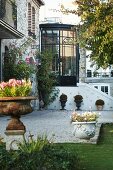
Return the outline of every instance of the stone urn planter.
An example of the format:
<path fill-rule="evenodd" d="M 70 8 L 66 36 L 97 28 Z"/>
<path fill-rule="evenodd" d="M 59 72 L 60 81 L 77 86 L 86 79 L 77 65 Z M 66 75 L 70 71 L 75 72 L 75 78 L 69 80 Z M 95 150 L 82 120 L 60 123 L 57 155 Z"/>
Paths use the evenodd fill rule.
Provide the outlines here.
<path fill-rule="evenodd" d="M 35 100 L 37 98 L 35 97 L 29 96 L 27 97 L 0 97 L 0 114 L 3 115 L 7 116 L 11 116 L 11 119 L 8 124 L 6 128 L 6 130 L 26 130 L 24 125 L 21 121 L 20 119 L 21 115 L 25 115 L 32 112 L 33 110 L 30 104 L 31 100 Z"/>
<path fill-rule="evenodd" d="M 71 122 L 74 128 L 73 133 L 73 134 L 76 138 L 83 139 L 89 139 L 93 137 L 94 137 L 96 128 L 97 118 L 99 117 L 99 113 L 93 112 L 85 112 L 81 114 L 76 112 L 73 112 L 71 118 Z"/>
<path fill-rule="evenodd" d="M 26 128 L 22 121 L 21 120 L 20 121 L 21 115 L 25 115 L 31 113 L 33 110 L 30 103 L 31 101 L 36 99 L 36 97 L 28 96 L 30 97 L 0 97 L 0 115 L 10 116 L 11 118 L 6 128 L 5 135 L 6 133 L 6 150 L 18 150 L 18 144 L 24 141 L 23 136 L 25 133 L 26 132 Z"/>
<path fill-rule="evenodd" d="M 6 149 L 8 150 L 12 149 L 13 150 L 17 150 L 18 148 L 18 143 L 24 142 L 23 141 L 23 135 L 25 134 L 26 130 L 25 126 L 21 120 L 20 121 L 21 115 L 25 115 L 32 112 L 33 110 L 31 106 L 31 100 L 35 100 L 36 98 L 37 97 L 30 96 L 30 94 L 32 86 L 30 81 L 22 80 L 11 79 L 7 82 L 1 82 L 0 85 L 0 113 L 1 115 L 10 116 L 11 118 L 6 128 L 5 135 L 6 133 Z"/>
<path fill-rule="evenodd" d="M 83 139 L 89 139 L 93 137 L 94 137 L 96 128 L 96 121 L 93 121 L 89 122 L 72 122 L 72 124 L 74 127 L 73 134 L 76 138 Z"/>
<path fill-rule="evenodd" d="M 60 96 L 61 108 L 62 106 L 61 110 L 65 110 L 65 108 L 67 100 L 67 94 L 66 96 L 63 92 L 61 96 Z"/>
<path fill-rule="evenodd" d="M 74 101 L 76 104 L 77 110 L 80 110 L 81 104 L 83 101 L 83 97 L 81 95 L 78 95 L 74 96 Z"/>

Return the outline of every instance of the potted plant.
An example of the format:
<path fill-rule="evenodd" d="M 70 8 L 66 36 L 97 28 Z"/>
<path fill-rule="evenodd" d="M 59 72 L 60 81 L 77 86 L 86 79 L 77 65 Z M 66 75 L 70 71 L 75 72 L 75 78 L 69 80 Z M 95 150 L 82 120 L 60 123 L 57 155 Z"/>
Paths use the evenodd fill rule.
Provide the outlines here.
<path fill-rule="evenodd" d="M 85 112 L 81 114 L 76 112 L 73 112 L 71 118 L 71 122 L 74 127 L 74 129 L 73 134 L 74 134 L 76 138 L 83 139 L 89 139 L 93 137 L 94 137 L 95 133 L 96 125 L 97 120 L 99 116 L 99 114 L 95 112 Z"/>
<path fill-rule="evenodd" d="M 32 88 L 31 83 L 30 81 L 22 80 L 11 79 L 7 82 L 1 82 L 0 85 L 0 114 L 2 114 L 8 116 L 10 115 L 11 116 L 11 120 L 8 125 L 6 129 L 7 130 L 25 130 L 25 126 L 21 123 L 20 119 L 19 119 L 21 115 L 26 114 L 32 112 L 32 109 L 30 103 L 31 100 L 35 99 L 35 97 L 30 96 L 31 88 Z"/>
<path fill-rule="evenodd" d="M 102 110 L 105 103 L 104 100 L 100 99 L 99 99 L 97 100 L 96 100 L 95 104 L 97 108 L 97 110 Z"/>
<path fill-rule="evenodd" d="M 76 104 L 77 110 L 80 110 L 81 104 L 82 100 L 83 102 L 83 97 L 81 95 L 77 95 L 75 96 L 74 97 L 74 101 Z"/>
<path fill-rule="evenodd" d="M 66 106 L 67 99 L 67 95 L 63 93 L 62 94 L 60 97 L 60 100 L 62 109 L 60 110 L 64 110 L 65 104 Z"/>
<path fill-rule="evenodd" d="M 15 134 L 19 136 L 19 135 L 23 135 L 25 133 L 26 129 L 24 125 L 20 120 L 21 115 L 24 115 L 32 112 L 33 110 L 30 103 L 31 101 L 36 99 L 36 97 L 30 96 L 31 88 L 32 88 L 31 83 L 30 81 L 22 80 L 11 79 L 7 82 L 1 82 L 0 85 L 0 114 L 2 115 L 11 116 L 11 119 L 8 124 L 6 128 L 6 132 L 5 132 L 7 136 L 11 135 L 11 136 Z M 10 140 L 11 142 L 11 138 L 7 140 Z M 9 144 L 8 142 L 8 146 L 9 148 Z M 6 144 L 7 146 L 7 141 Z M 13 140 L 15 140 L 14 138 Z"/>

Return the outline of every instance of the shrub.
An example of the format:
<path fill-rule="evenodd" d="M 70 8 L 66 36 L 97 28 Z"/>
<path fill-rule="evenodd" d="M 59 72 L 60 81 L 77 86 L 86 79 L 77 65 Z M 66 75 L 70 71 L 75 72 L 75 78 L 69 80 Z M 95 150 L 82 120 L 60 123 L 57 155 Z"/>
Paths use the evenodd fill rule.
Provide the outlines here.
<path fill-rule="evenodd" d="M 3 73 L 4 81 L 8 81 L 8 80 L 13 78 L 18 79 L 24 79 L 28 80 L 33 73 L 34 75 L 37 70 L 34 62 L 33 64 L 29 63 L 28 63 L 24 60 L 25 56 L 25 52 L 27 49 L 28 43 L 29 45 L 31 44 L 31 40 L 29 38 L 28 40 L 21 45 L 22 46 L 17 46 L 17 44 L 15 43 L 10 44 L 9 48 L 6 54 L 5 53 L 4 62 Z"/>
<path fill-rule="evenodd" d="M 74 99 L 75 103 L 77 101 L 82 101 L 83 99 L 84 98 L 80 95 L 76 95 L 75 97 L 74 95 Z"/>
<path fill-rule="evenodd" d="M 102 105 L 103 106 L 105 104 L 103 100 L 102 99 L 98 99 L 97 101 L 96 99 L 95 105 Z"/>
<path fill-rule="evenodd" d="M 62 95 L 60 97 L 60 101 L 67 101 L 67 94 L 66 96 L 63 92 Z"/>
<path fill-rule="evenodd" d="M 9 152 L 4 149 L 0 148 L 0 169 L 3 170 L 27 170 L 77 170 L 79 166 L 79 160 L 77 155 L 70 152 L 62 146 L 58 144 L 56 144 L 50 143 L 47 139 L 47 137 L 37 137 L 37 139 L 35 141 L 31 136 L 31 139 L 27 141 L 25 140 L 23 144 L 20 145 L 20 149 L 16 151 L 11 151 Z"/>

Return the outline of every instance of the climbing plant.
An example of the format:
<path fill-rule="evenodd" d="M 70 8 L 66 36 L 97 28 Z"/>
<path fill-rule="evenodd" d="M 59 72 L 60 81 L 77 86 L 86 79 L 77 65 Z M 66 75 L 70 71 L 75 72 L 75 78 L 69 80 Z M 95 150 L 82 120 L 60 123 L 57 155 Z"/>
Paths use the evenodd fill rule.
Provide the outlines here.
<path fill-rule="evenodd" d="M 20 46 L 16 46 L 16 44 L 10 44 L 9 49 L 8 47 L 4 55 L 4 59 L 3 74 L 4 81 L 7 81 L 12 78 L 21 79 L 26 79 L 26 80 L 30 78 L 30 75 L 34 73 L 35 71 L 36 73 L 36 70 L 34 66 L 34 65 L 31 64 L 26 62 L 23 57 L 25 55 L 24 52 L 27 47 L 26 46 L 28 45 L 27 42 L 25 43 Z"/>

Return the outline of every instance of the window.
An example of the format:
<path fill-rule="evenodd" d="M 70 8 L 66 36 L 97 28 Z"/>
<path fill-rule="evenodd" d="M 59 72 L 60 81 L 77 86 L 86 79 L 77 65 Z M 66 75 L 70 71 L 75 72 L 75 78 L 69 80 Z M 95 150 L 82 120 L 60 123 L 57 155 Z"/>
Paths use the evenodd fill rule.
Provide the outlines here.
<path fill-rule="evenodd" d="M 32 4 L 28 3 L 28 30 L 31 31 L 31 5 Z"/>
<path fill-rule="evenodd" d="M 97 89 L 98 89 L 98 86 L 93 86 Z"/>
<path fill-rule="evenodd" d="M 34 36 L 35 34 L 35 8 L 30 5 L 32 4 L 28 3 L 28 35 L 30 36 Z"/>
<path fill-rule="evenodd" d="M 108 86 L 101 86 L 101 91 L 106 93 L 107 95 L 108 93 Z"/>
<path fill-rule="evenodd" d="M 32 32 L 35 33 L 35 9 L 36 8 L 32 7 Z"/>
<path fill-rule="evenodd" d="M 51 64 L 51 68 L 52 72 L 56 73 L 58 82 L 58 85 L 65 86 L 76 86 L 77 79 L 76 78 L 77 72 L 77 68 L 79 67 L 75 66 L 78 64 L 76 56 L 80 57 L 79 56 L 79 50 L 77 49 L 76 42 L 76 34 L 75 30 L 71 29 L 72 27 L 71 25 L 55 24 L 57 23 L 53 24 L 40 24 L 41 38 L 41 51 L 48 50 L 51 52 L 53 59 Z"/>
<path fill-rule="evenodd" d="M 47 30 L 42 30 L 42 41 L 41 39 L 42 45 L 42 50 L 47 49 L 51 49 L 53 56 L 52 71 L 59 72 L 61 76 L 74 76 L 75 74 L 75 67 L 76 63 L 75 61 L 76 53 L 74 39 L 75 39 L 75 35 L 74 31 L 66 30 L 61 30 L 45 29 Z M 60 70 L 58 70 L 59 68 L 60 65 Z"/>
<path fill-rule="evenodd" d="M 106 85 L 102 84 L 104 85 L 98 84 L 100 85 L 94 85 L 95 88 L 109 95 L 110 95 L 110 89 L 109 85 Z"/>

